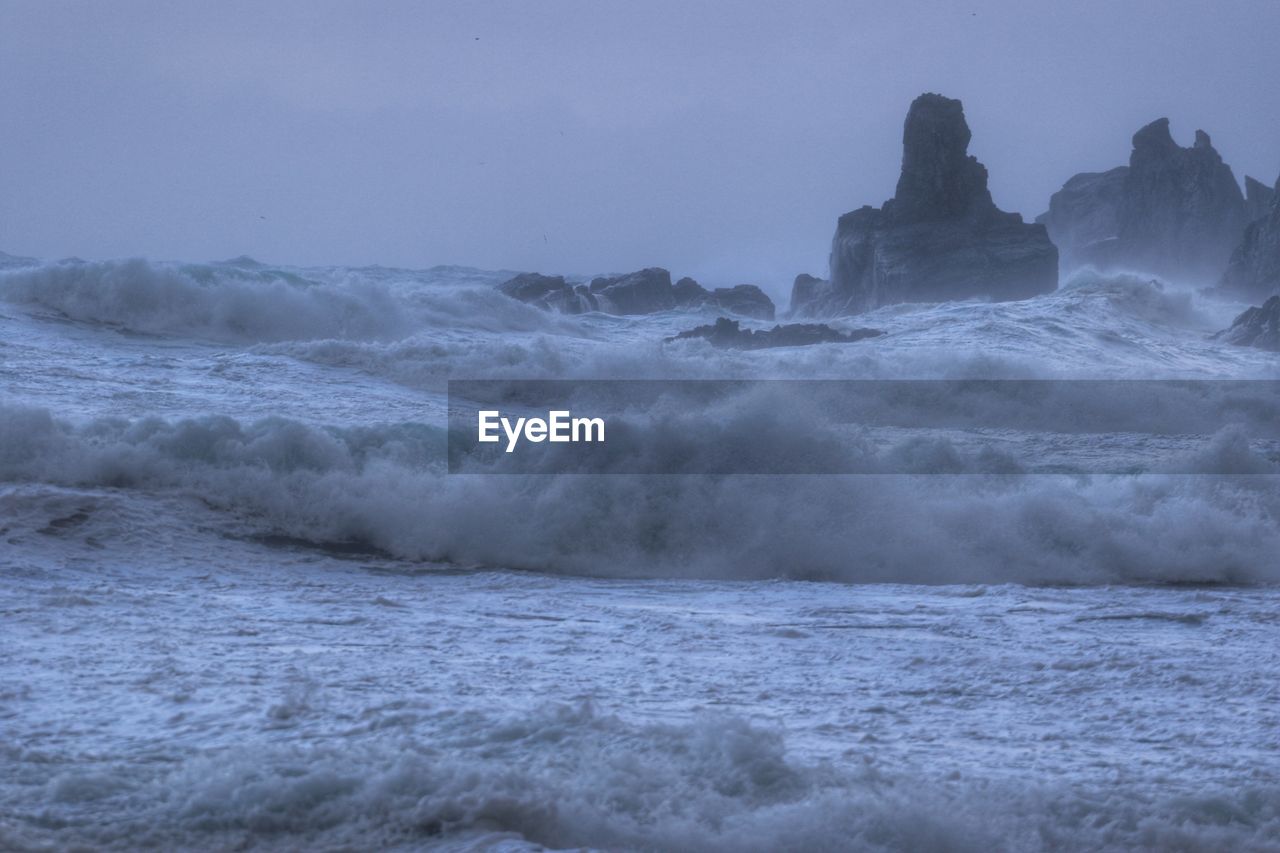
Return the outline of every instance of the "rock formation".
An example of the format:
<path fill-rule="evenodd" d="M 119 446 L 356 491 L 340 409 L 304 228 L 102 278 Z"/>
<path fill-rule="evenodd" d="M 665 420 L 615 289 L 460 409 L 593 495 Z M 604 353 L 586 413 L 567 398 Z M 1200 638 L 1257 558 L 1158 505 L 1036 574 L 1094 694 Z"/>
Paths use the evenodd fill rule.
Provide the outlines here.
<path fill-rule="evenodd" d="M 803 346 L 824 343 L 850 343 L 867 338 L 881 336 L 883 332 L 873 329 L 858 329 L 845 333 L 824 324 L 798 324 L 776 325 L 770 330 L 742 330 L 738 321 L 720 317 L 713 324 L 700 326 L 678 334 L 666 341 L 701 338 L 708 340 L 715 348 L 754 349 Z"/>
<path fill-rule="evenodd" d="M 622 315 L 646 314 L 673 309 L 676 305 L 670 274 L 667 270 L 660 268 L 647 268 L 641 271 L 613 277 L 599 277 L 592 280 L 588 288 L 590 293 L 596 297 L 603 312 Z"/>
<path fill-rule="evenodd" d="M 756 285 L 742 284 L 729 288 L 717 288 L 710 293 L 708 303 L 717 309 L 747 317 L 765 320 L 773 320 L 775 316 L 775 307 L 771 299 Z"/>
<path fill-rule="evenodd" d="M 967 152 L 970 135 L 960 101 L 926 93 L 913 101 L 904 125 L 902 170 L 894 197 L 878 209 L 867 206 L 840 217 L 831 252 L 829 287 L 809 278 L 794 294 L 802 298 L 791 307 L 801 315 L 826 316 L 857 313 L 892 303 L 917 301 L 932 302 L 978 297 L 1000 300 L 1022 299 L 1054 290 L 1057 285 L 1057 253 L 1042 225 L 1025 224 L 1019 214 L 1000 211 L 993 202 L 987 186 L 987 170 Z"/>
<path fill-rule="evenodd" d="M 1198 129 L 1193 147 L 1183 148 L 1171 138 L 1168 119 L 1162 117 L 1135 133 L 1129 166 L 1102 173 L 1086 173 L 1073 177 L 1051 199 L 1049 212 L 1040 218 L 1061 253 L 1064 272 L 1087 264 L 1102 269 L 1129 269 L 1193 283 L 1212 281 L 1220 274 L 1248 221 L 1245 200 L 1231 170 L 1212 146 L 1209 135 Z"/>
<path fill-rule="evenodd" d="M 499 285 L 499 290 L 508 296 L 544 309 L 569 314 L 576 314 L 598 309 L 598 302 L 584 285 L 575 286 L 568 284 L 562 276 L 548 276 L 535 273 L 523 273 Z"/>
<path fill-rule="evenodd" d="M 1248 298 L 1262 298 L 1280 291 L 1280 179 L 1271 195 L 1270 207 L 1265 216 L 1251 223 L 1245 228 L 1242 241 L 1232 254 L 1229 264 L 1219 283 L 1219 288 L 1230 295 Z"/>
<path fill-rule="evenodd" d="M 1273 200 L 1277 194 L 1277 190 L 1249 176 L 1245 177 L 1245 197 L 1246 221 L 1252 222 L 1267 215 Z M 1276 186 L 1280 186 L 1279 178 Z"/>
<path fill-rule="evenodd" d="M 1237 317 L 1230 328 L 1217 334 L 1215 338 L 1240 346 L 1248 346 L 1276 352 L 1280 352 L 1280 295 L 1270 297 L 1262 306 L 1250 308 Z"/>
<path fill-rule="evenodd" d="M 673 287 L 673 294 L 678 308 L 685 309 L 691 309 L 698 308 L 706 302 L 709 296 L 708 291 L 692 278 L 685 277 L 677 281 Z"/>
<path fill-rule="evenodd" d="M 799 274 L 794 280 L 790 298 L 790 304 L 789 313 L 793 316 L 802 316 L 814 308 L 826 304 L 832 297 L 830 281 L 807 274 Z"/>
<path fill-rule="evenodd" d="M 1060 268 L 1064 273 L 1086 265 L 1099 265 L 1099 259 L 1106 256 L 1108 242 L 1115 240 L 1120 230 L 1120 214 L 1129 167 L 1121 166 L 1106 172 L 1077 174 L 1051 197 L 1049 211 L 1037 218 L 1037 222 L 1045 225 L 1060 254 Z"/>
<path fill-rule="evenodd" d="M 775 315 L 775 307 L 771 299 L 757 285 L 743 284 L 728 288 L 719 288 L 709 291 L 692 279 L 687 277 L 679 280 L 673 287 L 677 308 L 686 309 L 695 309 L 707 306 L 743 316 L 759 319 L 772 320 Z"/>
<path fill-rule="evenodd" d="M 673 286 L 669 271 L 661 268 L 648 268 L 637 272 L 619 276 L 595 278 L 589 285 L 571 285 L 562 276 L 548 276 L 535 273 L 522 273 L 498 286 L 500 291 L 511 297 L 544 309 L 569 314 L 597 311 L 622 315 L 637 315 L 675 309 L 695 309 L 707 306 L 748 317 L 771 320 L 775 317 L 775 307 L 767 295 L 756 286 L 747 284 L 708 291 L 691 278 L 682 278 Z"/>

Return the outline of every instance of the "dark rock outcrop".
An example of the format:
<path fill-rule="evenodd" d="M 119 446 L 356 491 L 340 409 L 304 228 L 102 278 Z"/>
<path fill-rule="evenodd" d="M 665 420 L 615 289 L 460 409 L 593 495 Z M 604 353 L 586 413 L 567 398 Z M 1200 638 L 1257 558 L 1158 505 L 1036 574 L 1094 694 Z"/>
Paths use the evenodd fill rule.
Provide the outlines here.
<path fill-rule="evenodd" d="M 1073 177 L 1051 199 L 1049 212 L 1040 218 L 1061 253 L 1064 271 L 1087 265 L 1103 269 L 1130 269 L 1192 283 L 1212 281 L 1220 274 L 1249 219 L 1245 200 L 1231 170 L 1211 144 L 1210 135 L 1198 129 L 1193 147 L 1179 147 L 1170 134 L 1168 119 L 1163 118 L 1146 125 L 1134 135 L 1129 165 L 1103 173 L 1086 173 Z"/>
<path fill-rule="evenodd" d="M 673 309 L 676 305 L 670 273 L 663 268 L 647 268 L 641 271 L 613 277 L 599 277 L 590 281 L 589 290 L 599 301 L 600 309 L 608 313 L 624 315 L 646 314 Z"/>
<path fill-rule="evenodd" d="M 718 288 L 708 291 L 691 278 L 685 277 L 676 282 L 673 288 L 676 307 L 682 309 L 695 309 L 707 306 L 743 316 L 768 320 L 774 319 L 775 307 L 771 299 L 758 286 L 747 284 L 739 285 L 729 288 Z"/>
<path fill-rule="evenodd" d="M 563 291 L 570 287 L 562 276 L 548 276 L 537 273 L 522 273 L 499 285 L 499 290 L 505 294 L 520 301 L 530 303 L 537 303 L 550 295 Z"/>
<path fill-rule="evenodd" d="M 1242 241 L 1232 254 L 1229 264 L 1219 283 L 1219 288 L 1230 295 L 1252 298 L 1262 298 L 1280 291 L 1280 179 L 1273 192 L 1269 209 L 1265 216 L 1251 223 L 1245 228 Z"/>
<path fill-rule="evenodd" d="M 1245 200 L 1246 220 L 1251 223 L 1267 215 L 1273 201 L 1277 194 L 1277 190 L 1249 176 L 1245 177 Z M 1280 186 L 1279 178 L 1276 186 Z"/>
<path fill-rule="evenodd" d="M 584 285 L 572 286 L 562 276 L 548 276 L 535 273 L 523 273 L 499 285 L 499 290 L 508 296 L 544 309 L 569 314 L 576 314 L 598 309 L 598 302 Z"/>
<path fill-rule="evenodd" d="M 1251 307 L 1237 317 L 1230 328 L 1217 334 L 1215 338 L 1235 345 L 1253 347 L 1271 351 L 1280 352 L 1280 295 L 1270 297 L 1261 307 Z"/>
<path fill-rule="evenodd" d="M 738 321 L 720 317 L 713 324 L 701 326 L 682 332 L 666 340 L 707 339 L 715 348 L 754 349 L 803 346 L 824 343 L 850 343 L 867 338 L 881 336 L 883 332 L 872 329 L 856 329 L 850 332 L 842 332 L 824 324 L 797 324 L 777 325 L 767 330 L 742 330 Z"/>
<path fill-rule="evenodd" d="M 570 314 L 597 311 L 621 315 L 640 315 L 675 309 L 695 309 L 706 306 L 752 318 L 772 320 L 776 310 L 769 297 L 755 285 L 742 285 L 708 291 L 691 278 L 682 278 L 673 286 L 669 271 L 661 268 L 648 268 L 637 272 L 619 276 L 595 278 L 589 285 L 571 285 L 562 276 L 548 276 L 535 273 L 523 273 L 499 285 L 499 290 L 508 296 L 544 309 Z"/>
<path fill-rule="evenodd" d="M 932 302 L 979 297 L 1001 300 L 1022 299 L 1056 289 L 1058 255 L 1043 226 L 1024 223 L 1018 214 L 999 211 L 989 194 L 986 168 L 967 152 L 970 134 L 960 101 L 926 93 L 913 101 L 904 126 L 902 170 L 894 197 L 878 209 L 867 206 L 840 217 L 832 248 L 829 287 L 810 281 L 800 288 L 801 301 L 793 301 L 792 310 L 809 317 L 851 314 L 898 302 Z"/>

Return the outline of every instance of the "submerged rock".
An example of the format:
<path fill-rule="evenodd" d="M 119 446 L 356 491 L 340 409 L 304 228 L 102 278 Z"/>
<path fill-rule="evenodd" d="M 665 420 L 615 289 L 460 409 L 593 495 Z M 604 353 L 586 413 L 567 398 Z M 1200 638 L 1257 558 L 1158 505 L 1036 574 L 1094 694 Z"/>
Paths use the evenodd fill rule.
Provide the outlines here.
<path fill-rule="evenodd" d="M 881 336 L 883 332 L 873 329 L 856 329 L 846 333 L 824 324 L 795 324 L 777 325 L 767 330 L 745 330 L 740 328 L 739 321 L 721 317 L 712 324 L 700 326 L 667 339 L 668 341 L 703 338 L 718 348 L 751 349 L 803 346 L 824 343 L 850 343 L 867 338 Z"/>
<path fill-rule="evenodd" d="M 1219 283 L 1220 289 L 1234 295 L 1257 298 L 1280 292 L 1280 179 L 1271 197 L 1270 208 L 1265 216 L 1249 224 L 1245 229 L 1242 240 L 1233 253 L 1227 268 Z"/>
<path fill-rule="evenodd" d="M 1040 218 L 1061 253 L 1063 271 L 1088 265 L 1103 269 L 1130 269 L 1194 283 L 1216 280 L 1249 219 L 1245 200 L 1231 170 L 1213 147 L 1208 133 L 1197 129 L 1194 146 L 1182 148 L 1171 137 L 1168 118 L 1161 118 L 1140 129 L 1134 136 L 1129 165 L 1103 173 L 1086 173 L 1073 177 L 1050 199 L 1050 211 Z"/>
<path fill-rule="evenodd" d="M 1215 338 L 1235 345 L 1252 347 L 1280 353 L 1280 295 L 1269 298 L 1261 307 L 1251 307 L 1237 317 L 1230 328 L 1217 334 Z"/>
<path fill-rule="evenodd" d="M 1018 214 L 999 211 L 989 194 L 986 168 L 966 152 L 971 136 L 960 101 L 926 93 L 913 101 L 904 126 L 902 170 L 894 197 L 878 209 L 867 206 L 840 217 L 832 248 L 829 286 L 811 277 L 793 290 L 792 311 L 809 316 L 852 314 L 899 302 L 933 302 L 979 297 L 1006 300 L 1021 299 L 1052 291 L 1057 287 L 1057 252 L 1042 225 L 1026 224 Z"/>

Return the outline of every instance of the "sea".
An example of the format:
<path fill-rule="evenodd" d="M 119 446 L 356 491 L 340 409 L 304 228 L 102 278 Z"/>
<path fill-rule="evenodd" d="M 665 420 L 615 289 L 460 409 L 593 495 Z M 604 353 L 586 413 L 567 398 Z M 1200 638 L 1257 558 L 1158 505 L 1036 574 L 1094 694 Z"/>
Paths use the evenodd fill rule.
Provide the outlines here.
<path fill-rule="evenodd" d="M 777 403 L 751 384 L 706 415 L 713 427 L 681 442 L 688 459 L 729 446 L 761 454 L 815 452 L 836 471 L 845 452 L 884 454 L 896 464 L 877 473 L 450 473 L 447 458 L 450 379 L 1168 380 L 1172 385 L 1280 379 L 1280 356 L 1214 339 L 1246 306 L 1136 275 L 1077 272 L 1054 293 L 1021 302 L 891 306 L 831 325 L 886 333 L 854 343 L 743 351 L 670 336 L 716 318 L 710 309 L 629 317 L 552 314 L 503 296 L 496 286 L 514 273 L 449 266 L 420 269 L 273 266 L 244 257 L 222 262 L 40 260 L 3 255 L 0 259 L 0 850 L 1268 851 L 1280 849 L 1280 456 L 1249 424 L 1276 418 L 1273 396 L 1237 398 L 1238 422 L 1208 431 L 1194 402 L 1156 413 L 1164 428 L 1089 434 L 1075 407 L 1051 408 L 1035 431 L 879 429 L 845 445 L 810 411 Z M 1150 421 L 1146 397 L 1110 394 L 1098 405 Z"/>

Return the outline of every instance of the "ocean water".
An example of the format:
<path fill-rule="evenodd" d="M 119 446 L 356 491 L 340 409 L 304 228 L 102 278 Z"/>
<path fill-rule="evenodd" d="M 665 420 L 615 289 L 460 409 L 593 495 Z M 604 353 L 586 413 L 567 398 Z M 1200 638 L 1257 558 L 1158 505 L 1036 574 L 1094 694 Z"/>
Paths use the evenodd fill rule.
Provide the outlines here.
<path fill-rule="evenodd" d="M 1172 435 L 1002 434 L 1010 448 L 1094 454 L 1145 473 L 924 476 L 476 476 L 445 473 L 449 378 L 809 378 L 1280 379 L 1280 358 L 1211 340 L 1243 307 L 1126 276 L 1077 275 L 1054 294 L 1020 303 L 893 306 L 837 325 L 880 327 L 887 335 L 853 344 L 739 353 L 662 339 L 714 315 L 556 316 L 516 303 L 493 290 L 509 273 L 447 267 L 424 270 L 271 267 L 244 258 L 222 263 L 42 262 L 0 258 L 0 849 L 897 850 L 1280 850 L 1280 457 L 1239 428 L 1198 436 L 1194 412 L 1170 411 Z M 722 429 L 689 452 L 754 441 L 759 452 L 844 454 L 812 413 L 790 411 L 748 391 L 715 413 Z M 892 459 L 977 458 L 970 435 L 877 434 Z"/>

